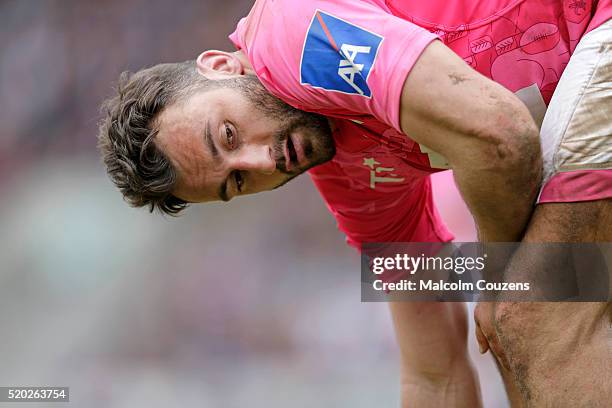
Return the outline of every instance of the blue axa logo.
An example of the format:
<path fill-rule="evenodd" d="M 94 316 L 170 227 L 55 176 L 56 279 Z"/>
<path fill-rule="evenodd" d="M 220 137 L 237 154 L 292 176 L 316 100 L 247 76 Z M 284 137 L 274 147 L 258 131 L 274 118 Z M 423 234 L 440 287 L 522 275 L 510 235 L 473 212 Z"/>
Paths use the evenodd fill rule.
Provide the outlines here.
<path fill-rule="evenodd" d="M 310 85 L 317 88 L 349 94 L 356 94 L 371 98 L 371 91 L 366 82 L 373 67 L 383 37 L 317 9 L 310 25 L 304 45 L 300 70 L 300 81 L 302 85 Z"/>

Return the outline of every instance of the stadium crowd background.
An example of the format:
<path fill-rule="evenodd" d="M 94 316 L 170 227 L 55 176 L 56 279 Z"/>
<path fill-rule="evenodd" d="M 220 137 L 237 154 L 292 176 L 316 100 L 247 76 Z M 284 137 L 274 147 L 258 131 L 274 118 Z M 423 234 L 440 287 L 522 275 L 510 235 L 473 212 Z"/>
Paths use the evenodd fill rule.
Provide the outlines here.
<path fill-rule="evenodd" d="M 232 49 L 226 36 L 251 6 L 250 0 L 103 0 L 0 0 L 0 285 L 0 386 L 37 385 L 71 386 L 71 402 L 83 407 L 153 407 L 184 406 L 219 407 L 390 407 L 398 404 L 398 353 L 385 303 L 360 303 L 359 255 L 347 246 L 307 175 L 277 191 L 222 204 L 197 206 L 178 219 L 165 218 L 127 207 L 106 177 L 95 147 L 99 104 L 108 95 L 121 70 L 136 70 L 156 63 L 190 59 L 207 48 Z M 435 176 L 437 199 L 458 240 L 474 240 L 474 229 L 447 173 Z M 506 402 L 489 356 L 479 356 L 472 337 L 469 345 L 480 371 L 486 406 L 505 407 Z"/>

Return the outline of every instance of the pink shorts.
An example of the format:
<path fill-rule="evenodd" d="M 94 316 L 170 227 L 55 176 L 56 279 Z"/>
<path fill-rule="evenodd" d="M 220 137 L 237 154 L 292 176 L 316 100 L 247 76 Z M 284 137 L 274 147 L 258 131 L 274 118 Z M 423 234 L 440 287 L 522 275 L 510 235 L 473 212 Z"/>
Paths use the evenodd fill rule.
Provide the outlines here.
<path fill-rule="evenodd" d="M 543 119 L 541 129 L 541 138 L 544 161 L 544 179 L 537 203 L 591 201 L 612 198 L 612 19 L 583 36 L 562 75 Z"/>

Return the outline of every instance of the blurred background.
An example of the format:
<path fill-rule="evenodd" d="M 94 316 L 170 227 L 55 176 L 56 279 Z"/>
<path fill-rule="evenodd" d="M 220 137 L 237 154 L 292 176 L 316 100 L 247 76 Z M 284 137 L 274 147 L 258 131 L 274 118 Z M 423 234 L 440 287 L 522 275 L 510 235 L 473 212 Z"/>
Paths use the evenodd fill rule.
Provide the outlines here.
<path fill-rule="evenodd" d="M 0 0 L 0 267 L 0 386 L 70 386 L 72 407 L 158 407 L 181 406 L 222 407 L 396 407 L 399 401 L 398 356 L 386 304 L 360 302 L 359 256 L 346 246 L 307 175 L 280 190 L 219 205 L 197 206 L 175 220 L 128 208 L 107 179 L 95 148 L 99 103 L 110 94 L 119 73 L 163 62 L 191 59 L 206 48 L 232 49 L 227 36 L 252 3 L 247 0 L 103 0 Z M 474 227 L 453 185 L 449 172 L 435 175 L 436 199 L 458 240 L 474 240 Z M 472 338 L 469 346 L 479 369 L 487 408 L 508 406 L 490 356 L 479 356 Z"/>

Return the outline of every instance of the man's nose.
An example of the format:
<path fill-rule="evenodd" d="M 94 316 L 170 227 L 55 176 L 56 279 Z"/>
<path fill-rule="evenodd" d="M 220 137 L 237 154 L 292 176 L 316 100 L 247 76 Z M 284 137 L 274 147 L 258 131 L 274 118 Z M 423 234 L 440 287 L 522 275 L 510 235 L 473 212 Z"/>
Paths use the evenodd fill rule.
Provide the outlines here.
<path fill-rule="evenodd" d="M 248 171 L 257 172 L 267 175 L 274 173 L 276 169 L 276 163 L 272 156 L 271 147 L 263 145 L 264 146 L 244 146 L 240 155 L 237 159 L 236 167 L 239 169 Z"/>

